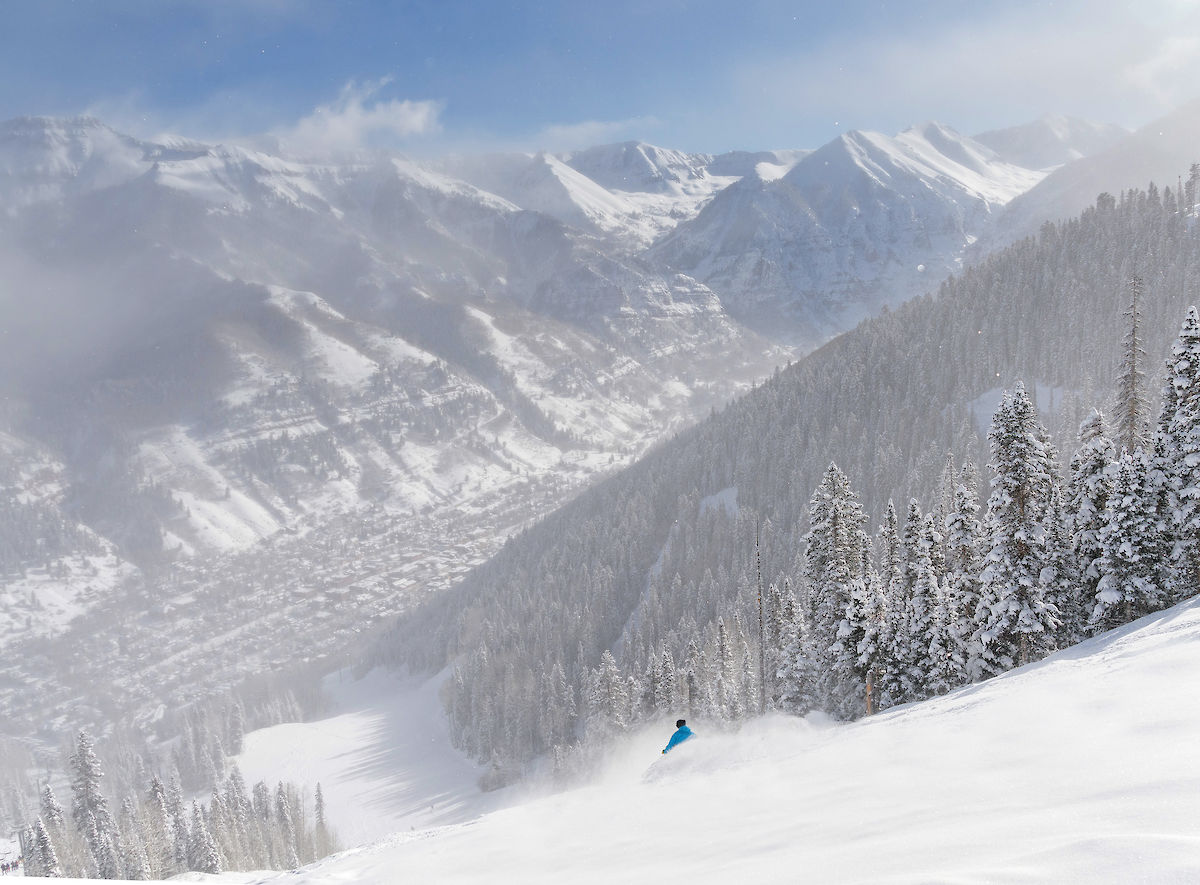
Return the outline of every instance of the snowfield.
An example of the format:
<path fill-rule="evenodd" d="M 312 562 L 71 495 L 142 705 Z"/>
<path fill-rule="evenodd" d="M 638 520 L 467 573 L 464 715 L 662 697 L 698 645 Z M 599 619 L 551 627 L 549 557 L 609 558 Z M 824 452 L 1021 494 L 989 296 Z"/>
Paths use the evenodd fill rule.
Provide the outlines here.
<path fill-rule="evenodd" d="M 1200 724 L 1195 675 L 1200 672 L 1200 600 L 1194 600 L 985 683 L 849 725 L 774 716 L 748 724 L 735 734 L 720 734 L 711 722 L 692 721 L 698 736 L 664 759 L 659 753 L 673 729 L 669 723 L 631 735 L 614 749 L 602 774 L 586 787 L 518 804 L 454 824 L 392 834 L 379 842 L 349 849 L 294 873 L 231 873 L 208 878 L 228 882 L 363 883 L 414 882 L 571 882 L 1054 883 L 1194 883 L 1200 881 L 1200 773 L 1194 759 Z M 462 772 L 430 738 L 429 724 L 403 718 L 405 704 L 429 710 L 429 686 L 387 700 L 387 728 L 366 729 L 359 745 L 339 748 L 343 761 L 376 759 L 361 805 L 374 813 L 402 818 L 419 805 L 410 785 L 450 797 L 459 814 L 488 799 L 465 795 Z M 282 731 L 275 758 L 285 760 L 312 737 Z M 346 799 L 339 786 L 324 780 L 334 824 Z M 301 726 L 313 735 L 330 726 L 328 721 Z M 313 761 L 312 772 L 328 778 L 329 765 Z M 377 688 L 395 687 L 375 674 Z"/>

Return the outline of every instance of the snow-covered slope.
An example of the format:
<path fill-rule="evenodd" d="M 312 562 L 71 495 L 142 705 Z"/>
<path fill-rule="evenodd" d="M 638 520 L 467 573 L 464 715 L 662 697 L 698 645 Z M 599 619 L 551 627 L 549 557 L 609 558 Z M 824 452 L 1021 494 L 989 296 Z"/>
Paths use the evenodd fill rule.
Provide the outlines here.
<path fill-rule="evenodd" d="M 751 723 L 735 734 L 722 734 L 713 723 L 692 721 L 699 736 L 663 759 L 658 752 L 671 732 L 670 724 L 631 736 L 613 751 L 605 770 L 588 786 L 452 825 L 396 834 L 277 878 L 310 883 L 393 882 L 398 870 L 414 880 L 562 882 L 640 882 L 811 881 L 825 883 L 1188 883 L 1200 880 L 1200 778 L 1193 759 L 1200 707 L 1190 701 L 1189 676 L 1200 668 L 1200 602 L 1193 600 L 988 682 L 852 724 L 775 717 Z M 426 726 L 382 718 L 355 743 L 314 753 L 309 777 L 321 777 L 334 823 L 354 800 L 333 786 L 340 771 L 364 790 L 354 819 L 375 813 L 383 820 L 421 806 L 427 790 L 431 816 L 475 810 L 458 774 L 439 784 L 422 776 L 429 771 L 447 772 L 436 738 L 424 746 L 409 737 Z M 254 777 L 301 773 L 288 766 L 294 753 L 340 720 L 334 719 L 251 737 Z M 266 882 L 275 876 L 230 874 L 222 880 Z"/>
<path fill-rule="evenodd" d="M 1059 166 L 1103 151 L 1129 133 L 1124 128 L 1111 124 L 1101 124 L 1059 114 L 1045 116 L 1029 124 L 986 132 L 973 136 L 974 140 L 992 149 L 1004 160 L 1031 169 L 1046 169 Z"/>
<path fill-rule="evenodd" d="M 637 142 L 601 146 L 559 156 L 542 153 L 447 157 L 440 164 L 445 170 L 526 209 L 544 213 L 568 225 L 596 235 L 620 253 L 639 252 L 670 231 L 682 221 L 695 216 L 705 202 L 745 172 L 736 171 L 715 172 L 708 167 L 715 159 L 708 155 L 686 153 Z"/>
<path fill-rule="evenodd" d="M 708 175 L 707 167 L 713 159 L 710 155 L 685 153 L 638 142 L 627 142 L 585 149 L 563 156 L 566 163 L 592 180 L 611 190 L 625 192 L 680 193 L 696 187 L 707 187 L 703 183 Z"/>
<path fill-rule="evenodd" d="M 0 204 L 9 211 L 37 202 L 60 198 L 70 193 L 81 193 L 121 183 L 145 172 L 153 161 L 154 151 L 142 143 L 118 133 L 92 118 L 51 119 L 26 117 L 0 122 Z"/>
<path fill-rule="evenodd" d="M 957 268 L 964 250 L 984 228 L 993 212 L 1040 180 L 1041 173 L 1004 161 L 989 148 L 934 122 L 889 137 L 871 132 L 850 132 L 799 160 L 785 176 L 748 176 L 718 194 L 700 213 L 651 250 L 653 258 L 698 279 L 716 291 L 733 314 L 754 325 L 784 329 L 810 343 L 843 329 L 887 303 L 895 304 L 936 285 L 949 272 Z"/>

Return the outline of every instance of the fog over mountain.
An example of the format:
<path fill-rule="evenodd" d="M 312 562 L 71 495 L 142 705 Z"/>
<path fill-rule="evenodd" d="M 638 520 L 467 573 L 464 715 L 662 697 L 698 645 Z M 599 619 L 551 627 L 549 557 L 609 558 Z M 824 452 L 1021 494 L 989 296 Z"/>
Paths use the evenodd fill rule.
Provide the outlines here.
<path fill-rule="evenodd" d="M 1028 124 L 980 133 L 974 136 L 974 140 L 990 148 L 1011 163 L 1031 169 L 1051 169 L 1105 151 L 1128 132 L 1121 127 L 1111 124 L 1096 123 L 1062 115 L 1048 115 Z"/>
<path fill-rule="evenodd" d="M 1099 149 L 1056 169 L 1034 188 L 1010 202 L 999 217 L 991 234 L 980 242 L 981 250 L 986 251 L 1030 233 L 1044 220 L 1060 220 L 1076 215 L 1093 202 L 1099 193 L 1107 192 L 1117 196 L 1123 190 L 1141 188 L 1152 182 L 1160 188 L 1167 186 L 1176 187 L 1187 178 L 1192 164 L 1198 161 L 1196 146 L 1200 141 L 1200 102 L 1193 102 L 1133 132 L 1116 138 L 1112 131 L 1095 127 L 1091 130 L 1109 141 L 1099 144 L 1083 128 L 1083 143 L 1096 144 Z M 1006 137 L 1004 133 L 991 133 L 988 137 L 1017 142 L 1021 137 Z"/>

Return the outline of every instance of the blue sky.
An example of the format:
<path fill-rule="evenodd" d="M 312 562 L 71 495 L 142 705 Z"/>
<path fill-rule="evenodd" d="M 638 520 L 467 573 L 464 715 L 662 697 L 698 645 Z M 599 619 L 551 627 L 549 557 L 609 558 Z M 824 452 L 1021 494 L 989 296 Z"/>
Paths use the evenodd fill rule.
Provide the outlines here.
<path fill-rule="evenodd" d="M 849 127 L 893 131 L 932 118 L 968 133 L 1027 121 L 1054 111 L 1135 127 L 1193 97 L 1200 79 L 1200 2 L 1175 0 L 976 3 L 965 0 L 780 2 L 776 0 L 594 0 L 587 2 L 308 0 L 10 0 L 0 7 L 0 115 L 93 113 L 118 128 L 143 136 L 168 131 L 215 140 L 270 134 L 313 149 L 383 144 L 415 152 L 483 148 L 560 149 L 633 138 L 679 148 L 708 151 L 817 146 Z"/>

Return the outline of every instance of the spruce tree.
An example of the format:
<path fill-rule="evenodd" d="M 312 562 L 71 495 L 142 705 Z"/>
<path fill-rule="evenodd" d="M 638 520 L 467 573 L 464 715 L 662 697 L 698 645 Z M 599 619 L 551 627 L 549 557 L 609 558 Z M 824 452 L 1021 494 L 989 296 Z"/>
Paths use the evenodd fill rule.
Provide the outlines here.
<path fill-rule="evenodd" d="M 173 865 L 178 872 L 184 872 L 190 869 L 188 862 L 189 830 L 183 802 L 182 790 L 178 774 L 173 772 L 166 796 L 168 810 L 170 815 L 173 856 Z"/>
<path fill-rule="evenodd" d="M 887 619 L 889 604 L 882 576 L 871 568 L 865 579 L 856 582 L 852 591 L 850 606 L 847 613 L 847 622 L 850 629 L 851 640 L 857 653 L 857 668 L 864 676 L 865 681 L 861 712 L 868 715 L 881 710 L 881 699 L 888 660 L 887 645 L 889 634 Z"/>
<path fill-rule="evenodd" d="M 1145 444 L 1145 426 L 1148 415 L 1148 410 L 1144 392 L 1144 367 L 1146 356 L 1142 343 L 1141 322 L 1141 299 L 1143 284 L 1141 277 L 1135 275 L 1129 280 L 1130 303 L 1125 315 L 1129 322 L 1124 339 L 1120 370 L 1118 376 L 1116 399 L 1115 428 L 1119 446 L 1125 450 L 1132 452 Z"/>
<path fill-rule="evenodd" d="M 1106 511 L 1111 493 L 1113 464 L 1116 455 L 1113 444 L 1107 435 L 1102 414 L 1094 408 L 1080 425 L 1078 433 L 1079 446 L 1071 462 L 1066 505 L 1069 520 L 1070 542 L 1078 574 L 1078 589 L 1067 607 L 1061 610 L 1064 634 L 1068 642 L 1079 642 L 1087 633 L 1100 577 L 1099 560 L 1103 551 L 1101 536 L 1107 517 Z"/>
<path fill-rule="evenodd" d="M 121 878 L 124 870 L 117 854 L 115 824 L 100 786 L 104 774 L 90 735 L 82 730 L 77 737 L 76 750 L 70 758 L 72 801 L 72 818 L 79 833 L 87 845 L 97 872 L 103 878 Z"/>
<path fill-rule="evenodd" d="M 588 726 L 589 733 L 594 733 L 604 736 L 624 729 L 628 723 L 629 696 L 624 679 L 611 652 L 606 650 L 602 656 L 600 665 L 593 677 Z"/>
<path fill-rule="evenodd" d="M 327 856 L 334 850 L 332 837 L 326 819 L 326 812 L 324 795 L 320 782 L 318 782 L 315 789 L 314 802 L 314 851 L 317 859 Z"/>
<path fill-rule="evenodd" d="M 1044 598 L 1058 613 L 1056 627 L 1042 635 L 1042 650 L 1047 652 L 1072 644 L 1077 641 L 1065 623 L 1063 612 L 1069 612 L 1078 606 L 1079 573 L 1076 561 L 1071 552 L 1071 541 L 1062 496 L 1063 492 L 1057 483 L 1052 483 L 1043 529 L 1044 540 L 1043 565 L 1039 578 Z"/>
<path fill-rule="evenodd" d="M 158 776 L 154 775 L 151 780 L 146 801 L 146 849 L 152 878 L 164 879 L 175 873 L 172 827 L 167 802 L 167 791 Z"/>
<path fill-rule="evenodd" d="M 926 535 L 926 520 L 917 501 L 913 498 L 909 504 L 903 530 L 897 574 L 888 598 L 889 606 L 886 622 L 886 678 L 884 690 L 886 705 L 906 703 L 919 697 L 927 650 L 923 622 L 928 613 L 925 596 L 917 596 L 919 581 L 927 582 L 920 589 L 923 594 L 933 578 L 929 544 Z"/>
<path fill-rule="evenodd" d="M 903 632 L 905 645 L 905 670 L 901 681 L 903 692 L 901 702 L 919 700 L 929 696 L 932 661 L 930 653 L 934 640 L 938 640 L 939 655 L 944 649 L 938 626 L 935 621 L 936 609 L 941 591 L 937 573 L 930 554 L 930 543 L 924 543 L 915 551 L 916 565 L 916 578 L 906 606 Z"/>
<path fill-rule="evenodd" d="M 805 577 L 813 595 L 811 648 L 817 667 L 817 690 L 822 706 L 833 715 L 845 716 L 850 709 L 862 709 L 859 700 L 865 693 L 865 675 L 858 666 L 856 649 L 851 647 L 849 628 L 844 622 L 854 588 L 866 577 L 868 541 L 864 530 L 865 516 L 847 478 L 835 464 L 830 464 L 809 505 L 810 526 L 805 556 Z"/>
<path fill-rule="evenodd" d="M 1127 623 L 1162 606 L 1167 595 L 1160 585 L 1160 563 L 1154 559 L 1162 547 L 1157 542 L 1156 512 L 1148 508 L 1145 482 L 1148 465 L 1140 450 L 1134 453 L 1123 452 L 1118 462 L 1108 512 L 1108 518 L 1101 537 L 1103 551 L 1098 566 L 1102 576 L 1097 586 L 1096 603 L 1089 621 L 1096 630 L 1104 630 Z"/>
<path fill-rule="evenodd" d="M 881 580 L 889 595 L 892 591 L 892 586 L 900 581 L 903 565 L 900 543 L 898 517 L 893 501 L 889 499 L 885 515 L 878 534 L 877 550 L 879 557 L 879 571 Z"/>
<path fill-rule="evenodd" d="M 1163 461 L 1161 466 L 1169 491 L 1176 541 L 1173 552 L 1175 596 L 1191 595 L 1200 580 L 1200 315 L 1195 307 L 1190 307 L 1167 363 L 1167 378 L 1164 389 L 1162 417 L 1159 424 Z"/>
<path fill-rule="evenodd" d="M 965 678 L 973 681 L 982 675 L 977 669 L 983 650 L 973 646 L 974 620 L 979 600 L 979 575 L 981 571 L 979 508 L 974 467 L 964 463 L 953 497 L 952 506 L 946 518 L 946 542 L 947 574 L 944 589 L 951 599 L 955 620 L 952 626 L 952 633 L 956 649 L 954 653 L 964 662 Z"/>
<path fill-rule="evenodd" d="M 948 578 L 934 586 L 934 602 L 928 628 L 928 663 L 926 669 L 924 691 L 926 697 L 942 695 L 964 684 L 967 680 L 965 645 L 960 629 L 960 620 L 956 595 Z"/>
<path fill-rule="evenodd" d="M 94 751 L 94 744 L 90 736 L 82 730 L 77 737 L 76 750 L 70 758 L 72 800 L 72 817 L 77 829 L 86 837 L 90 826 L 100 827 L 111 820 L 106 799 L 101 792 L 100 783 L 104 775 L 100 762 Z M 92 821 L 87 820 L 90 813 Z"/>
<path fill-rule="evenodd" d="M 1044 562 L 1045 543 L 1044 530 L 1053 481 L 1053 454 L 1046 444 L 1046 432 L 1037 420 L 1034 405 L 1020 383 L 1011 394 L 1006 394 L 994 417 L 989 437 L 993 453 L 992 469 L 994 473 L 984 529 L 985 542 L 988 546 L 981 578 L 980 599 L 976 614 L 977 636 L 983 650 L 981 662 L 985 675 L 993 675 L 1038 658 L 1059 623 L 1055 607 L 1046 600 L 1040 577 Z"/>
<path fill-rule="evenodd" d="M 124 869 L 123 877 L 133 881 L 144 881 L 152 878 L 151 867 L 139 813 L 133 798 L 129 797 L 122 804 L 119 826 L 119 851 Z"/>
<path fill-rule="evenodd" d="M 215 874 L 222 872 L 220 859 L 216 845 L 209 831 L 198 803 L 193 801 L 187 848 L 187 857 L 188 867 L 191 871 Z"/>
<path fill-rule="evenodd" d="M 661 713 L 668 714 L 679 708 L 675 663 L 668 650 L 664 648 L 662 652 L 659 668 L 659 681 L 656 687 L 656 695 L 655 699 L 656 709 Z"/>
<path fill-rule="evenodd" d="M 286 869 L 296 869 L 300 864 L 298 853 L 297 836 L 293 811 L 283 784 L 280 782 L 277 786 L 275 797 L 276 823 L 283 841 L 284 860 Z"/>
<path fill-rule="evenodd" d="M 59 835 L 65 832 L 65 823 L 64 812 L 53 791 L 51 786 L 47 783 L 43 788 L 40 799 L 40 811 L 41 817 L 47 829 Z"/>
<path fill-rule="evenodd" d="M 807 614 L 803 606 L 795 605 L 790 608 L 790 617 L 786 617 L 781 633 L 782 652 L 775 680 L 778 694 L 778 707 L 801 717 L 821 706 L 821 698 L 818 691 L 819 658 L 814 648 Z"/>
<path fill-rule="evenodd" d="M 40 816 L 34 823 L 32 845 L 34 853 L 33 864 L 28 863 L 31 859 L 26 859 L 26 874 L 33 876 L 61 878 L 63 873 L 53 842 L 47 827 Z"/>

